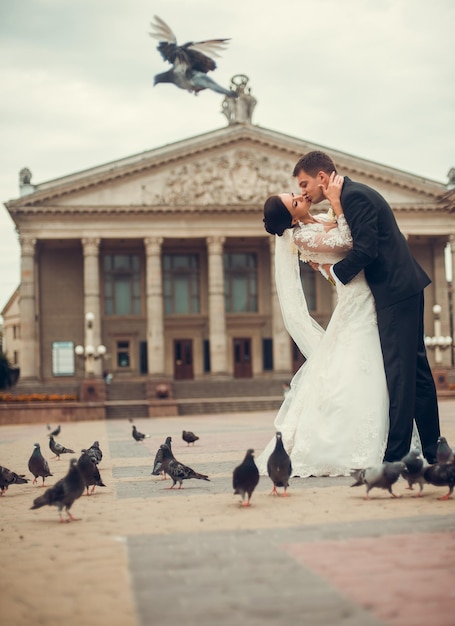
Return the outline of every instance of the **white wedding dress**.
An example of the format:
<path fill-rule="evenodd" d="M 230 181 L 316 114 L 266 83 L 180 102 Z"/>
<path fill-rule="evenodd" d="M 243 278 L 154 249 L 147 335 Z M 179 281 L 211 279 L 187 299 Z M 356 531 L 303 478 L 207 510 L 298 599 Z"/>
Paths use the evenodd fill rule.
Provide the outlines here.
<path fill-rule="evenodd" d="M 338 302 L 325 332 L 309 315 L 300 280 L 298 247 L 301 260 L 332 264 L 343 258 L 352 245 L 352 239 L 344 215 L 338 219 L 338 226 L 326 231 L 327 216 L 315 216 L 319 223 L 301 224 L 275 240 L 276 283 L 284 320 L 287 329 L 307 360 L 293 378 L 290 389 L 275 419 L 275 429 L 282 432 L 284 445 L 291 457 L 294 477 L 349 475 L 351 469 L 375 465 L 382 462 L 388 436 L 388 394 L 376 318 L 374 299 L 362 272 L 346 285 L 336 283 Z M 275 445 L 274 437 L 255 461 L 261 474 L 267 475 L 267 460 Z"/>

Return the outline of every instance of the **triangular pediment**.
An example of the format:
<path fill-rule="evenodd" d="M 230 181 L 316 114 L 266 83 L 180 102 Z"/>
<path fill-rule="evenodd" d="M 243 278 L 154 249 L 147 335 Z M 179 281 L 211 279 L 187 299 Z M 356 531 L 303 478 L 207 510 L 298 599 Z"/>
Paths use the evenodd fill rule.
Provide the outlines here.
<path fill-rule="evenodd" d="M 129 211 L 154 210 L 201 210 L 209 206 L 212 210 L 260 205 L 268 195 L 282 191 L 295 189 L 296 185 L 291 173 L 295 163 L 302 154 L 311 150 L 324 150 L 332 156 L 340 172 L 354 179 L 373 186 L 386 197 L 395 208 L 432 209 L 447 190 L 442 184 L 392 168 L 256 126 L 239 124 L 230 126 L 37 185 L 32 193 L 6 203 L 11 215 L 27 212 L 37 213 L 48 210 L 88 211 L 120 209 Z"/>

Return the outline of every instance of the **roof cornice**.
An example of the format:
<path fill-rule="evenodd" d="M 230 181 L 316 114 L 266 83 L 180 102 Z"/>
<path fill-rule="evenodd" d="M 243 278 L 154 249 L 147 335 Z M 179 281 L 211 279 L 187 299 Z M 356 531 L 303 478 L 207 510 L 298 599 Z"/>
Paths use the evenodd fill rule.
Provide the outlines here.
<path fill-rule="evenodd" d="M 10 212 L 19 207 L 47 204 L 55 199 L 98 186 L 107 184 L 148 171 L 167 166 L 184 158 L 193 157 L 211 150 L 223 148 L 241 142 L 271 148 L 297 160 L 303 154 L 312 150 L 323 150 L 329 152 L 342 173 L 351 176 L 368 177 L 371 181 L 382 182 L 423 194 L 428 198 L 437 198 L 448 191 L 443 184 L 396 169 L 274 131 L 259 126 L 236 124 L 182 140 L 53 180 L 39 184 L 33 193 L 4 203 Z"/>

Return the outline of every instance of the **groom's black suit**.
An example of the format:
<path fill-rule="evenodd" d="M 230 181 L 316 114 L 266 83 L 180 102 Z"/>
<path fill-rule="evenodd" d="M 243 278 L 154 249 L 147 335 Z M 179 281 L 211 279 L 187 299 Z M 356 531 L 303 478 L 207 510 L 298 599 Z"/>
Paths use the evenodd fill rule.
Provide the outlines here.
<path fill-rule="evenodd" d="M 341 199 L 344 214 L 352 233 L 353 248 L 346 258 L 334 265 L 333 271 L 343 284 L 349 283 L 362 269 L 375 299 L 378 324 L 390 402 L 390 428 L 385 460 L 391 461 L 400 460 L 409 450 L 411 439 L 413 418 L 417 424 L 425 457 L 431 462 L 435 461 L 439 424 L 438 405 L 433 377 L 428 363 L 424 341 L 423 314 L 423 290 L 431 281 L 411 254 L 405 238 L 399 229 L 391 208 L 382 196 L 372 188 L 344 177 Z"/>

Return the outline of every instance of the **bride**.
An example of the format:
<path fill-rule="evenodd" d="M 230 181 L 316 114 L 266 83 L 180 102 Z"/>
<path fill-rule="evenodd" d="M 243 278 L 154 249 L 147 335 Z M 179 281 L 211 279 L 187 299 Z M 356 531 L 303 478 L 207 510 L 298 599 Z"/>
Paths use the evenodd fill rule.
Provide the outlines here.
<path fill-rule="evenodd" d="M 362 272 L 346 285 L 336 282 L 337 304 L 325 332 L 309 314 L 300 279 L 299 262 L 309 262 L 316 270 L 323 263 L 335 263 L 343 258 L 352 246 L 351 234 L 341 208 L 340 197 L 343 178 L 333 174 L 325 194 L 332 207 L 328 214 L 311 215 L 309 211 L 310 202 L 303 196 L 284 194 L 269 197 L 264 206 L 264 222 L 267 232 L 276 235 L 275 258 L 276 285 L 285 326 L 307 360 L 291 381 L 290 389 L 274 421 L 276 431 L 281 431 L 284 444 L 291 457 L 294 475 L 300 477 L 349 475 L 351 469 L 382 463 L 388 437 L 388 394 L 376 318 L 375 302 Z M 267 460 L 277 441 L 274 436 L 256 461 L 261 474 L 267 474 Z"/>

